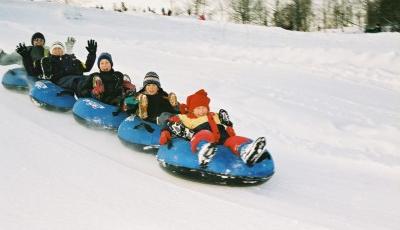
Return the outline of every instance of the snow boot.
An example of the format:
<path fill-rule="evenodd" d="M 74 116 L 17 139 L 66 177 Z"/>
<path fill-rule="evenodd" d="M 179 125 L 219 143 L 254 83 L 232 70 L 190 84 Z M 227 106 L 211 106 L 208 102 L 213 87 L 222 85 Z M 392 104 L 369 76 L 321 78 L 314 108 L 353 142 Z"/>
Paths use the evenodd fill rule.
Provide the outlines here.
<path fill-rule="evenodd" d="M 210 143 L 202 142 L 204 143 L 200 143 L 198 149 L 198 158 L 199 166 L 202 168 L 206 168 L 211 160 L 215 156 L 217 148 L 215 143 Z"/>
<path fill-rule="evenodd" d="M 230 120 L 229 116 L 226 110 L 222 109 L 220 109 L 218 115 L 220 120 L 223 125 L 230 126 L 230 127 L 234 125 L 233 124 Z"/>
<path fill-rule="evenodd" d="M 194 132 L 188 128 L 184 126 L 182 122 L 178 122 L 168 121 L 167 124 L 168 129 L 172 132 L 171 133 L 178 137 L 180 137 L 186 139 L 191 140 L 194 134 Z"/>
<path fill-rule="evenodd" d="M 264 137 L 259 137 L 254 141 L 248 144 L 243 145 L 240 150 L 240 155 L 242 160 L 250 167 L 257 163 L 262 159 L 268 158 L 269 154 L 268 151 L 264 150 L 264 149 L 266 145 L 266 141 Z"/>

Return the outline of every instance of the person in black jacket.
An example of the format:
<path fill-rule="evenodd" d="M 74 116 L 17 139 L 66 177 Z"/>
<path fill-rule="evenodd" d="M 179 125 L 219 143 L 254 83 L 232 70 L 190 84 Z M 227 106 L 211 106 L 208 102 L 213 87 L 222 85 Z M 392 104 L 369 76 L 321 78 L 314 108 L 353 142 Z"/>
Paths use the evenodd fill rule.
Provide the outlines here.
<path fill-rule="evenodd" d="M 179 107 L 175 93 L 167 93 L 162 89 L 160 84 L 159 77 L 155 72 L 148 72 L 145 76 L 143 83 L 143 87 L 138 93 L 137 98 L 139 102 L 139 106 L 137 110 L 137 114 L 141 119 L 161 125 L 164 125 L 164 122 L 173 114 L 177 114 L 179 111 Z"/>
<path fill-rule="evenodd" d="M 133 95 L 136 91 L 136 87 L 131 82 L 128 76 L 121 73 L 121 72 L 113 70 L 113 65 L 112 56 L 108 53 L 101 53 L 98 58 L 97 63 L 100 72 L 97 72 L 90 75 L 93 83 L 91 91 L 92 96 L 105 103 L 115 105 L 120 105 L 121 101 L 125 96 L 129 95 Z"/>
<path fill-rule="evenodd" d="M 43 58 L 49 56 L 50 50 L 49 52 L 49 47 L 45 46 L 45 38 L 43 34 L 39 32 L 37 32 L 32 35 L 31 40 L 31 46 L 26 46 L 25 43 L 19 43 L 16 49 L 16 52 L 7 55 L 4 51 L 0 50 L 0 65 L 23 64 L 24 67 L 28 74 L 28 75 L 37 77 L 38 73 L 34 73 L 33 66 L 33 62 L 34 62 Z M 68 37 L 65 43 L 67 47 L 67 53 L 72 53 L 73 47 L 76 40 L 72 37 Z"/>
<path fill-rule="evenodd" d="M 50 56 L 37 61 L 33 63 L 34 72 L 38 74 L 40 79 L 50 80 L 50 81 L 72 93 L 79 93 L 80 84 L 84 82 L 83 73 L 85 72 L 89 72 L 93 66 L 96 58 L 97 43 L 93 40 L 89 40 L 86 48 L 88 51 L 86 62 L 84 63 L 79 60 L 72 54 L 65 54 L 65 48 L 61 42 L 56 42 L 51 46 L 50 51 Z"/>
<path fill-rule="evenodd" d="M 0 65 L 23 64 L 29 75 L 31 72 L 31 69 L 28 67 L 32 66 L 32 62 L 27 66 L 23 57 L 21 57 L 22 55 L 29 56 L 33 60 L 39 60 L 44 57 L 49 55 L 49 51 L 48 47 L 45 47 L 45 38 L 43 34 L 39 32 L 37 32 L 32 35 L 31 40 L 31 46 L 26 46 L 25 43 L 19 43 L 15 52 L 8 54 L 4 52 L 4 51 L 0 49 Z"/>

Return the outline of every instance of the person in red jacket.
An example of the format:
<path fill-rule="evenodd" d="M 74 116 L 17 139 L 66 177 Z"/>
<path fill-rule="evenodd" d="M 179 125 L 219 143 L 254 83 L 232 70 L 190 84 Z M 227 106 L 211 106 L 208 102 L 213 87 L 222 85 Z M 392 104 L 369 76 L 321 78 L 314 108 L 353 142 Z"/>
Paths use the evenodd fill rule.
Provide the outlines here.
<path fill-rule="evenodd" d="M 253 141 L 249 138 L 238 136 L 234 133 L 233 125 L 229 118 L 228 113 L 222 109 L 217 113 L 210 112 L 209 104 L 211 99 L 207 96 L 206 90 L 201 89 L 194 94 L 187 97 L 185 112 L 181 114 L 169 118 L 166 128 L 161 132 L 160 141 L 161 145 L 167 144 L 171 139 L 172 135 L 190 140 L 191 149 L 193 153 L 198 153 L 199 166 L 206 167 L 216 153 L 217 145 L 223 145 L 229 148 L 233 153 L 241 158 L 248 166 L 252 166 L 266 158 L 270 158 L 269 152 L 265 150 L 266 142 L 265 137 L 260 137 Z"/>

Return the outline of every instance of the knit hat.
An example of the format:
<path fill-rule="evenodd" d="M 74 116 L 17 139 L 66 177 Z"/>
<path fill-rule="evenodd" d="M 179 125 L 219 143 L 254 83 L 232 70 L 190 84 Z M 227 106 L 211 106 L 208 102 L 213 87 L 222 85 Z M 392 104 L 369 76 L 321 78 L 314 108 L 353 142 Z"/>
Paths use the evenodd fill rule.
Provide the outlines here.
<path fill-rule="evenodd" d="M 100 69 L 100 61 L 104 59 L 108 60 L 110 62 L 111 66 L 112 67 L 113 67 L 113 63 L 111 54 L 107 53 L 108 52 L 104 52 L 100 54 L 97 61 L 97 65 Z"/>
<path fill-rule="evenodd" d="M 158 77 L 157 73 L 153 72 L 149 72 L 145 75 L 143 83 L 143 88 L 147 86 L 146 85 L 150 84 L 154 84 L 158 86 L 158 88 L 162 88 L 161 87 L 159 79 L 159 75 Z"/>
<path fill-rule="evenodd" d="M 56 48 L 61 48 L 65 54 L 65 49 L 63 44 L 61 42 L 57 41 L 53 43 L 50 48 L 50 53 L 52 53 L 53 49 Z"/>
<path fill-rule="evenodd" d="M 186 101 L 187 107 L 189 112 L 193 112 L 193 111 L 196 107 L 203 106 L 207 107 L 208 111 L 209 109 L 210 98 L 207 95 L 207 93 L 203 88 L 192 95 L 188 96 Z"/>
<path fill-rule="evenodd" d="M 31 39 L 31 43 L 33 46 L 33 41 L 38 38 L 43 39 L 45 42 L 45 38 L 43 34 L 39 32 L 37 32 L 33 34 Z"/>

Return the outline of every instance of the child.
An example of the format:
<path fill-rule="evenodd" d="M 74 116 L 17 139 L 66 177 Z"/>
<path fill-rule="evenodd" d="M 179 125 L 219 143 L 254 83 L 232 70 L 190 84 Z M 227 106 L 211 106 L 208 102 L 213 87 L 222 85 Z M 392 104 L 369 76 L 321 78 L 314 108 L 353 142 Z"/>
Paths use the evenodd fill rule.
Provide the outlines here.
<path fill-rule="evenodd" d="M 54 42 L 50 49 L 50 56 L 42 58 L 34 63 L 34 72 L 40 74 L 39 79 L 45 79 L 50 80 L 57 85 L 67 90 L 64 92 L 78 93 L 83 78 L 83 72 L 89 72 L 93 66 L 96 58 L 97 43 L 93 40 L 89 40 L 86 48 L 88 52 L 87 58 L 85 63 L 83 63 L 79 60 L 72 54 L 66 54 L 64 45 L 60 42 Z"/>
<path fill-rule="evenodd" d="M 160 144 L 167 144 L 171 138 L 171 133 L 179 137 L 185 138 L 190 140 L 191 150 L 198 153 L 199 166 L 206 167 L 215 154 L 217 145 L 222 144 L 230 149 L 236 155 L 240 157 L 247 165 L 252 166 L 266 158 L 270 158 L 268 151 L 265 150 L 266 141 L 264 137 L 260 137 L 253 141 L 244 137 L 236 136 L 232 126 L 232 124 L 226 111 L 221 109 L 218 114 L 211 112 L 209 108 L 210 98 L 207 97 L 207 93 L 203 89 L 187 97 L 187 107 L 188 113 L 184 114 L 180 114 L 170 118 L 167 123 L 168 130 L 163 130 L 160 137 Z"/>
<path fill-rule="evenodd" d="M 93 83 L 91 91 L 92 96 L 103 102 L 107 104 L 115 105 L 119 105 L 122 99 L 127 95 L 133 95 L 136 91 L 136 87 L 131 82 L 128 76 L 123 74 L 118 71 L 114 71 L 113 66 L 112 56 L 108 53 L 101 53 L 97 60 L 97 64 L 100 71 L 92 74 L 89 77 Z"/>
<path fill-rule="evenodd" d="M 166 119 L 173 114 L 177 114 L 179 110 L 178 109 L 178 104 L 176 95 L 172 92 L 168 94 L 162 88 L 159 80 L 159 76 L 154 72 L 148 72 L 145 76 L 143 83 L 143 87 L 138 93 L 137 98 L 139 102 L 139 107 L 137 111 L 137 115 L 142 119 L 151 122 L 159 124 L 163 124 Z"/>
<path fill-rule="evenodd" d="M 49 47 L 45 46 L 45 38 L 43 34 L 39 32 L 37 32 L 32 35 L 31 42 L 31 46 L 27 46 L 23 43 L 19 43 L 16 49 L 16 53 L 7 54 L 3 53 L 3 55 L 0 54 L 0 65 L 7 64 L 18 64 L 22 63 L 27 72 L 31 76 L 37 76 L 38 74 L 34 69 L 33 63 L 43 58 L 44 57 L 48 57 L 50 52 Z M 74 37 L 68 37 L 65 43 L 67 49 L 67 53 L 72 54 L 72 52 L 75 41 Z"/>
<path fill-rule="evenodd" d="M 43 34 L 39 32 L 37 32 L 32 35 L 31 40 L 31 46 L 26 46 L 25 43 L 19 43 L 15 52 L 7 54 L 2 50 L 0 48 L 0 65 L 23 64 L 28 74 L 32 76 L 31 71 L 32 62 L 40 59 L 48 55 L 49 51 L 48 47 L 45 47 L 45 38 Z M 28 60 L 31 63 L 27 63 Z"/>

